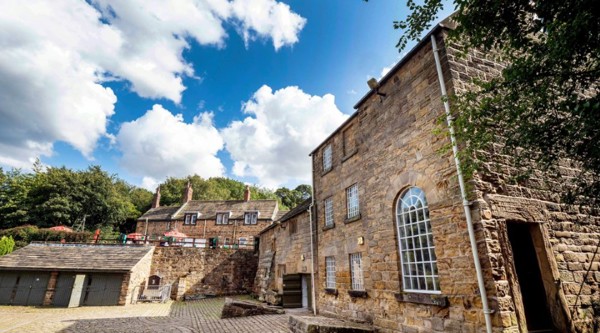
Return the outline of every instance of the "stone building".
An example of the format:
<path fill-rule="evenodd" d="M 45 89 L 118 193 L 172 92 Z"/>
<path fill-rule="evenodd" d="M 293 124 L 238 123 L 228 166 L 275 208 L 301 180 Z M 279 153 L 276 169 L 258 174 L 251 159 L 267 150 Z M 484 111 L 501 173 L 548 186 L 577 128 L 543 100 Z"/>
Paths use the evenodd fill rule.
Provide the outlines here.
<path fill-rule="evenodd" d="M 311 233 L 309 208 L 312 200 L 308 199 L 291 210 L 280 219 L 260 232 L 259 259 L 255 283 L 254 292 L 260 299 L 272 304 L 282 305 L 286 307 L 310 307 L 312 303 L 311 276 L 313 264 L 310 243 L 310 237 Z"/>
<path fill-rule="evenodd" d="M 447 34 L 452 22 L 444 21 L 438 25 L 386 75 L 378 82 L 369 82 L 372 90 L 357 103 L 355 113 L 311 153 L 313 166 L 315 255 L 315 278 L 316 310 L 322 315 L 345 318 L 370 323 L 380 332 L 528 332 L 600 332 L 600 255 L 596 255 L 600 238 L 600 220 L 576 208 L 560 204 L 557 194 L 542 188 L 539 182 L 532 181 L 517 185 L 509 182 L 510 160 L 500 169 L 489 167 L 469 180 L 467 189 L 461 183 L 452 149 L 442 149 L 451 143 L 448 137 L 436 133 L 440 127 L 437 119 L 444 118 L 448 99 L 444 98 L 443 87 L 450 95 L 469 89 L 473 78 L 485 79 L 499 74 L 503 66 L 486 54 L 474 50 L 462 57 L 458 48 L 448 42 Z M 310 237 L 297 239 L 300 248 L 305 248 Z M 261 258 L 266 256 L 269 246 L 261 243 Z M 270 232 L 278 242 L 282 237 L 269 230 L 262 234 L 267 238 Z"/>
<path fill-rule="evenodd" d="M 243 200 L 218 200 L 214 201 L 192 200 L 192 186 L 188 183 L 182 197 L 182 205 L 176 206 L 160 207 L 160 188 L 157 188 L 153 201 L 152 208 L 140 217 L 137 222 L 136 232 L 146 235 L 150 239 L 158 239 L 169 231 L 176 230 L 186 235 L 190 239 L 196 239 L 207 242 L 195 243 L 208 247 L 228 247 L 234 245 L 250 247 L 254 244 L 255 236 L 263 229 L 286 212 L 279 211 L 277 200 L 252 200 L 249 185 L 246 188 Z"/>

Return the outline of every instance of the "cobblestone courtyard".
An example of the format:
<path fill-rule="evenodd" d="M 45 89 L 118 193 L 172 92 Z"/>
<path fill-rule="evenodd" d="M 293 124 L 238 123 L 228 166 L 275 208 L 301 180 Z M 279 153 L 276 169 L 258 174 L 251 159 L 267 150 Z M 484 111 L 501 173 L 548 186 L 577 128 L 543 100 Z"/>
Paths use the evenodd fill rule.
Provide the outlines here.
<path fill-rule="evenodd" d="M 220 319 L 220 315 L 224 302 L 224 298 L 216 298 L 190 302 L 171 302 L 164 304 L 141 304 L 125 306 L 65 308 L 41 308 L 14 306 L 0 306 L 0 332 L 123 332 L 177 332 L 254 333 L 289 332 L 288 325 L 288 314 L 280 315 L 271 315 L 226 319 Z M 294 313 L 307 313 L 302 310 L 293 310 Z"/>

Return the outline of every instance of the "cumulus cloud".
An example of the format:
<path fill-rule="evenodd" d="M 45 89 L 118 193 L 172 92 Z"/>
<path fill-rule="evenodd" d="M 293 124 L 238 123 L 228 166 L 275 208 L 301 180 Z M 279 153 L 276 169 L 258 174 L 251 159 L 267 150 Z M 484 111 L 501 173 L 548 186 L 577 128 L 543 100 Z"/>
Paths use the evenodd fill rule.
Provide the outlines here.
<path fill-rule="evenodd" d="M 310 158 L 308 154 L 348 117 L 336 107 L 334 95 L 314 96 L 306 93 L 294 86 L 284 88 L 274 92 L 269 86 L 264 85 L 254 93 L 253 97 L 243 105 L 243 110 L 248 116 L 242 121 L 235 121 L 221 131 L 227 150 L 234 161 L 233 173 L 238 177 L 252 176 L 257 178 L 260 184 L 272 188 L 288 183 L 309 183 L 311 178 Z"/>
<path fill-rule="evenodd" d="M 98 139 L 104 136 L 111 137 L 105 130 L 117 99 L 113 91 L 101 85 L 108 80 L 121 80 L 129 82 L 132 90 L 140 96 L 148 98 L 167 98 L 179 104 L 184 89 L 183 78 L 195 76 L 193 66 L 183 58 L 183 51 L 190 47 L 189 41 L 194 40 L 203 45 L 223 46 L 227 36 L 225 26 L 234 25 L 247 41 L 257 38 L 271 39 L 275 49 L 296 43 L 306 21 L 286 5 L 273 0 L 205 0 L 201 1 L 187 0 L 95 0 L 87 2 L 78 0 L 7 0 L 2 3 L 0 18 L 0 163 L 18 167 L 30 164 L 38 155 L 51 155 L 55 141 L 64 141 L 91 159 Z"/>
<path fill-rule="evenodd" d="M 185 123 L 181 114 L 174 115 L 160 105 L 154 105 L 152 109 L 146 112 L 142 117 L 130 122 L 123 123 L 117 135 L 117 141 L 122 153 L 121 165 L 132 173 L 141 176 L 145 176 L 142 183 L 144 187 L 151 188 L 161 180 L 167 177 L 183 177 L 194 174 L 204 177 L 222 176 L 224 172 L 224 166 L 216 155 L 223 147 L 223 141 L 218 131 L 213 124 L 212 113 L 202 113 L 195 117 L 192 123 Z"/>

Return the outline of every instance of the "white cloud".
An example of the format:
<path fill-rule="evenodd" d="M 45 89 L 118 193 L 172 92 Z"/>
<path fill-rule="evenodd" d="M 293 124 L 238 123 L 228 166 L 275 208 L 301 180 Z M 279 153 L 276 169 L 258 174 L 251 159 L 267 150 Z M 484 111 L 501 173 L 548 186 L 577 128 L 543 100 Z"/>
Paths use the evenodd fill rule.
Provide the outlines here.
<path fill-rule="evenodd" d="M 52 155 L 55 141 L 65 141 L 91 160 L 98 139 L 104 136 L 110 137 L 106 129 L 117 99 L 112 89 L 101 86 L 107 80 L 123 80 L 129 82 L 132 90 L 144 98 L 167 98 L 179 104 L 184 89 L 183 77 L 195 76 L 193 66 L 183 58 L 183 51 L 190 46 L 188 40 L 194 40 L 203 45 L 223 46 L 227 36 L 224 25 L 234 25 L 247 41 L 258 37 L 272 40 L 275 49 L 295 43 L 306 20 L 292 12 L 288 5 L 271 0 L 252 1 L 252 7 L 249 0 L 129 0 L 94 0 L 90 3 L 78 0 L 7 0 L 2 2 L 0 13 L 0 149 L 0 163 L 15 166 L 27 165 L 39 155 Z"/>
<path fill-rule="evenodd" d="M 148 111 L 141 117 L 131 122 L 123 123 L 117 136 L 117 142 L 122 152 L 121 165 L 135 175 L 144 176 L 143 187 L 154 186 L 158 180 L 162 180 L 167 177 L 183 177 L 195 174 L 205 177 L 222 176 L 224 172 L 224 166 L 216 155 L 223 147 L 223 141 L 218 131 L 214 126 L 212 121 L 213 113 L 202 113 L 195 117 L 192 123 L 185 123 L 181 114 L 174 115 L 160 105 L 154 105 L 152 109 Z"/>
<path fill-rule="evenodd" d="M 222 131 L 222 136 L 225 141 L 226 148 L 234 161 L 233 173 L 239 177 L 250 176 L 256 177 L 261 185 L 273 188 L 289 182 L 294 183 L 310 183 L 311 172 L 309 153 L 348 117 L 335 106 L 335 97 L 329 93 L 323 96 L 311 96 L 295 86 L 287 87 L 273 92 L 271 88 L 265 85 L 254 93 L 253 98 L 244 104 L 243 111 L 250 116 L 241 121 L 235 121 Z"/>
<path fill-rule="evenodd" d="M 290 7 L 286 4 L 271 0 L 233 0 L 232 5 L 233 15 L 241 21 L 242 34 L 246 43 L 255 38 L 254 33 L 260 37 L 272 37 L 274 48 L 278 49 L 285 45 L 292 45 L 298 42 L 298 35 L 306 23 L 306 19 L 297 14 L 291 12 Z"/>

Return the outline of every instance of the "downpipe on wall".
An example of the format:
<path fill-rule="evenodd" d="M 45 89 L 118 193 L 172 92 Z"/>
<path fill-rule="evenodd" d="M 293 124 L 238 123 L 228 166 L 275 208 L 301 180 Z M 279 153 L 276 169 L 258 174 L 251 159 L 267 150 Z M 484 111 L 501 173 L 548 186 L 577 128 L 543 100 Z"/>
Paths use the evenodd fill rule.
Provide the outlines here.
<path fill-rule="evenodd" d="M 315 280 L 315 261 L 316 263 L 314 252 L 314 239 L 317 235 L 313 235 L 313 216 L 312 212 L 314 205 L 314 165 L 311 157 L 311 186 L 312 184 L 311 193 L 311 203 L 308 208 L 310 229 L 310 234 L 311 266 L 312 264 L 311 271 L 311 291 L 313 314 L 317 315 L 316 301 Z"/>
<path fill-rule="evenodd" d="M 431 41 L 435 62 L 436 69 L 438 76 L 446 116 L 447 124 L 450 134 L 452 149 L 457 172 L 463 208 L 466 219 L 469 238 L 477 277 L 478 286 L 480 293 L 485 320 L 487 333 L 492 333 L 491 315 L 493 312 L 489 308 L 482 270 L 479 257 L 471 213 L 469 203 L 467 199 L 465 184 L 458 156 L 458 149 L 455 136 L 447 93 L 439 55 L 439 50 L 436 43 L 435 34 L 431 34 Z"/>

